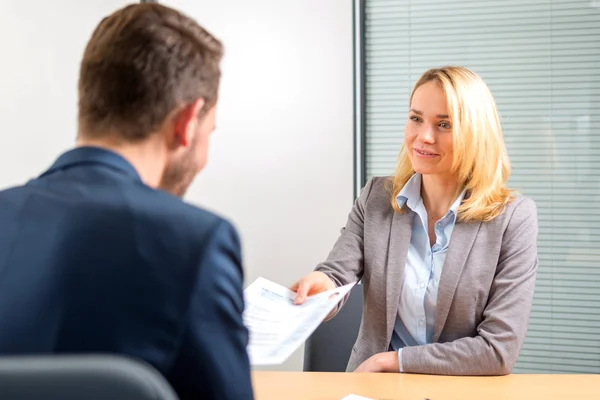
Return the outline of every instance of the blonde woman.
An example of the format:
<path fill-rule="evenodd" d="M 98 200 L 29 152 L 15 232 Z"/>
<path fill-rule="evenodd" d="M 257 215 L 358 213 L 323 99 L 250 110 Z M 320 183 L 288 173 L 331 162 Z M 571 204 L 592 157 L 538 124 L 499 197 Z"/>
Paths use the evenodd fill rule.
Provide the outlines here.
<path fill-rule="evenodd" d="M 514 193 L 506 187 L 510 169 L 494 98 L 481 78 L 466 68 L 450 66 L 425 72 L 417 82 L 411 94 L 403 147 L 394 177 L 374 178 L 368 181 L 352 209 L 345 227 L 327 259 L 313 272 L 292 285 L 298 303 L 302 303 L 306 296 L 362 279 L 364 284 L 364 305 L 361 327 L 348 364 L 348 371 L 367 372 L 398 372 L 453 375 L 501 375 L 511 373 L 527 331 L 538 265 L 537 244 L 537 211 L 533 201 Z"/>

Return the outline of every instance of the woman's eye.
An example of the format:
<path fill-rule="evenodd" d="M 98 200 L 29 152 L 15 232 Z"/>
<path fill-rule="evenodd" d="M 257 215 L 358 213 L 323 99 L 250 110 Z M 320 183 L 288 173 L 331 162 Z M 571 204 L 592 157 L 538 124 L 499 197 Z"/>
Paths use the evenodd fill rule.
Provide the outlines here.
<path fill-rule="evenodd" d="M 443 122 L 439 124 L 439 126 L 445 129 L 451 129 L 451 125 L 449 123 Z"/>
<path fill-rule="evenodd" d="M 411 121 L 416 122 L 420 122 L 420 118 L 416 116 L 411 116 L 409 117 Z"/>

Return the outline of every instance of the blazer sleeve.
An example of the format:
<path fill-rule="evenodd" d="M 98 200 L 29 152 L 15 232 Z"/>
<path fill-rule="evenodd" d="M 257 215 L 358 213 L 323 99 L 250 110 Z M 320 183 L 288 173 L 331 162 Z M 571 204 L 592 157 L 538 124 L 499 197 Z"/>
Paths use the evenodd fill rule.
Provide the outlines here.
<path fill-rule="evenodd" d="M 225 220 L 221 220 L 213 231 L 212 236 L 201 257 L 195 290 L 191 299 L 187 324 L 177 358 L 171 372 L 170 379 L 182 400 L 208 398 L 231 399 L 253 399 L 249 358 L 246 350 L 249 340 L 248 330 L 243 323 L 242 314 L 244 309 L 243 292 L 243 275 L 239 237 L 232 225 Z"/>
<path fill-rule="evenodd" d="M 536 205 L 531 199 L 523 199 L 514 209 L 503 236 L 496 275 L 491 286 L 488 303 L 483 313 L 483 320 L 477 327 L 477 336 L 464 338 L 445 343 L 436 343 L 412 347 L 407 347 L 402 350 L 402 361 L 405 372 L 429 374 L 458 375 L 505 375 L 511 372 L 526 336 L 533 299 L 538 263 L 537 242 L 538 226 Z"/>
<path fill-rule="evenodd" d="M 341 229 L 341 233 L 325 261 L 317 266 L 314 270 L 321 271 L 330 277 L 337 287 L 358 281 L 362 278 L 364 265 L 363 262 L 364 258 L 363 254 L 364 248 L 364 222 L 367 202 L 373 188 L 373 181 L 378 178 L 372 178 L 367 183 L 356 200 L 347 220 L 345 227 Z M 329 318 L 333 317 L 341 308 L 347 300 L 347 295 L 336 307 Z"/>

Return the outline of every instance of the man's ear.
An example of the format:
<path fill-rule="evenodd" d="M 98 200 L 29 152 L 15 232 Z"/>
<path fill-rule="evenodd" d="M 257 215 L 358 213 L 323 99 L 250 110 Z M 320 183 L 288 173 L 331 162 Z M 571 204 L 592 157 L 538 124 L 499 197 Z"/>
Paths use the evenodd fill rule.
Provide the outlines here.
<path fill-rule="evenodd" d="M 192 138 L 195 133 L 198 122 L 198 116 L 205 103 L 204 99 L 198 99 L 186 105 L 177 112 L 174 123 L 174 146 L 178 147 L 179 146 L 187 147 L 192 140 Z"/>

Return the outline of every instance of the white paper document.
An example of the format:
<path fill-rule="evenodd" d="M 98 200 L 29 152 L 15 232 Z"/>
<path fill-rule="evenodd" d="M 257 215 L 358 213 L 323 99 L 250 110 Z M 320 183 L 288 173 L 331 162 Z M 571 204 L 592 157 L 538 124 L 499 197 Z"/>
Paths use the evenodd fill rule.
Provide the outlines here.
<path fill-rule="evenodd" d="M 251 365 L 277 365 L 285 361 L 315 330 L 356 283 L 353 283 L 308 297 L 302 305 L 294 305 L 295 293 L 287 288 L 263 278 L 259 278 L 244 290 L 245 309 L 243 317 L 245 324 L 249 330 L 250 341 L 248 349 Z"/>

